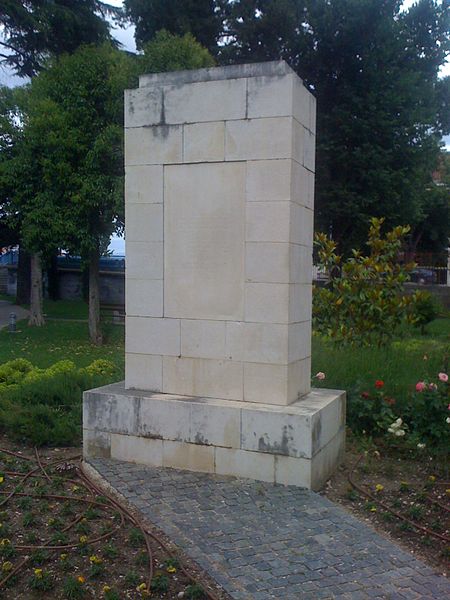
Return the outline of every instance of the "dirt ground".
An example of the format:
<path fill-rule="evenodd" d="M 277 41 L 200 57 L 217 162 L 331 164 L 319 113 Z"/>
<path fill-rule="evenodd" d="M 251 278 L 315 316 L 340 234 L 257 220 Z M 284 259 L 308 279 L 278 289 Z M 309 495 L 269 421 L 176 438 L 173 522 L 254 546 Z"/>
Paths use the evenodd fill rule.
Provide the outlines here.
<path fill-rule="evenodd" d="M 420 455 L 400 449 L 394 450 L 372 445 L 367 450 L 361 449 L 361 444 L 350 439 L 343 464 L 328 483 L 322 493 L 331 500 L 341 505 L 360 519 L 371 525 L 380 533 L 399 543 L 404 549 L 421 558 L 432 567 L 444 575 L 450 575 L 450 464 L 447 458 L 438 460 L 424 453 Z"/>

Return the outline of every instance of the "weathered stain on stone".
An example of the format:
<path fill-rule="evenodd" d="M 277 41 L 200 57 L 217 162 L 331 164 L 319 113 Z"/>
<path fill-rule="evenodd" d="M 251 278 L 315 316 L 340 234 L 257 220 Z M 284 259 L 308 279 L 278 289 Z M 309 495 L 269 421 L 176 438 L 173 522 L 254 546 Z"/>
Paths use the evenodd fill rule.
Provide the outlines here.
<path fill-rule="evenodd" d="M 161 108 L 160 123 L 161 125 L 165 125 L 166 124 L 165 109 L 165 93 L 163 88 L 161 91 Z"/>
<path fill-rule="evenodd" d="M 321 415 L 319 414 L 318 414 L 313 425 L 312 432 L 312 449 L 313 455 L 320 447 L 320 443 L 322 427 Z"/>
<path fill-rule="evenodd" d="M 195 434 L 194 442 L 199 445 L 210 445 L 210 444 L 207 438 L 206 438 L 199 432 L 197 432 L 196 436 Z"/>
<path fill-rule="evenodd" d="M 281 437 L 281 442 L 275 441 L 271 442 L 267 434 L 265 434 L 258 439 L 258 450 L 261 452 L 267 452 L 273 454 L 277 454 L 289 456 L 290 455 L 296 455 L 295 445 L 291 444 L 294 442 L 293 436 L 288 434 L 288 430 L 293 430 L 292 426 L 283 425 Z"/>

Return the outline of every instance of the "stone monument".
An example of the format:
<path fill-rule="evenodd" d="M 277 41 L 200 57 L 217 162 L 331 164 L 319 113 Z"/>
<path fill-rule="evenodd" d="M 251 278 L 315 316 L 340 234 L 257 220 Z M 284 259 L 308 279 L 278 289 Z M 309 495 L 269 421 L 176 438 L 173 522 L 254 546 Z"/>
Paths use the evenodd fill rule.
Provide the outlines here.
<path fill-rule="evenodd" d="M 84 393 L 84 457 L 104 456 L 151 465 L 193 470 L 319 488 L 337 465 L 344 447 L 345 397 L 340 391 L 310 389 L 312 261 L 315 136 L 315 99 L 284 61 L 141 76 L 139 88 L 125 92 L 126 234 L 126 381 Z"/>

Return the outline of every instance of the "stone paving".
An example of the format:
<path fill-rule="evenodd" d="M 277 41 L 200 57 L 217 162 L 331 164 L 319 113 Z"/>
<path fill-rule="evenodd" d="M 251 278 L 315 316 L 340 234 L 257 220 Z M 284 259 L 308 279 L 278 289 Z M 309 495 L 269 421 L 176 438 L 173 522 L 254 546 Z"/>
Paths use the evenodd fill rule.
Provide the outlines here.
<path fill-rule="evenodd" d="M 303 489 L 169 469 L 153 468 L 104 459 L 91 459 L 90 463 L 104 479 L 141 511 L 144 516 L 162 530 L 228 592 L 234 600 L 247 600 L 390 599 L 450 599 L 450 581 L 441 576 L 390 541 L 376 534 L 372 529 L 320 495 Z"/>

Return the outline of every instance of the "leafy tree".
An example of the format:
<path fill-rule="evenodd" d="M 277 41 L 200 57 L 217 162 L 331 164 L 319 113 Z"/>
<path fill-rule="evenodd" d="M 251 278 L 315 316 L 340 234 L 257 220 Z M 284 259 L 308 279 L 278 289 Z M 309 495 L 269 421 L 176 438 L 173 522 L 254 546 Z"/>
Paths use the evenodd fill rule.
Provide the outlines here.
<path fill-rule="evenodd" d="M 220 16 L 216 10 L 217 1 L 211 0 L 125 0 L 124 4 L 127 15 L 136 27 L 136 46 L 142 50 L 146 43 L 154 39 L 157 32 L 164 29 L 173 34 L 182 36 L 187 33 L 191 33 L 201 44 L 211 51 L 215 50 L 222 26 Z"/>
<path fill-rule="evenodd" d="M 144 45 L 144 54 L 138 57 L 139 63 L 139 69 L 141 73 L 154 72 L 164 72 L 189 69 L 196 69 L 214 66 L 215 62 L 210 53 L 198 43 L 192 35 L 188 33 L 181 37 L 170 33 L 162 29 L 155 35 L 154 39 Z"/>
<path fill-rule="evenodd" d="M 109 26 L 105 18 L 108 14 L 118 18 L 121 12 L 107 3 L 99 0 L 3 0 L 0 6 L 0 25 L 3 31 L 0 41 L 0 58 L 21 76 L 34 76 L 42 67 L 47 57 L 52 54 L 59 55 L 65 52 L 72 52 L 82 44 L 93 43 L 100 43 L 110 38 L 109 33 Z"/>
<path fill-rule="evenodd" d="M 409 279 L 409 273 L 415 264 L 403 265 L 398 259 L 403 237 L 410 231 L 408 227 L 399 226 L 390 231 L 383 237 L 381 233 L 382 219 L 372 218 L 370 227 L 367 245 L 370 251 L 366 256 L 360 251 L 354 249 L 350 258 L 346 259 L 336 253 L 336 243 L 323 234 L 317 234 L 315 242 L 318 249 L 319 265 L 328 272 L 330 279 L 326 286 L 315 288 L 314 293 L 313 316 L 316 331 L 340 343 L 360 346 L 387 343 L 392 337 L 400 324 L 411 317 L 410 307 L 416 301 L 417 296 L 405 296 L 402 285 Z"/>

